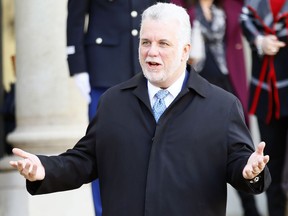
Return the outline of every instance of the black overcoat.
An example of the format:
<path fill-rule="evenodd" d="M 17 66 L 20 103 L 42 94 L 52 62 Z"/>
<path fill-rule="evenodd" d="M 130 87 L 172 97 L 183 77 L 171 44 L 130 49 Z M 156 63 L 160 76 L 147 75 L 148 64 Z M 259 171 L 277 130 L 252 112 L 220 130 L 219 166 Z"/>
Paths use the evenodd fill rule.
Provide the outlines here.
<path fill-rule="evenodd" d="M 157 125 L 153 117 L 147 90 L 147 82 L 142 74 L 138 74 L 133 78 L 126 82 L 111 88 L 101 98 L 96 116 L 87 129 L 87 134 L 78 142 L 74 148 L 59 156 L 39 156 L 46 170 L 46 176 L 44 181 L 31 183 L 27 182 L 28 191 L 32 194 L 40 194 L 77 188 L 99 177 L 102 203 L 103 207 L 103 216 L 187 216 L 195 215 L 200 216 L 225 216 L 227 192 L 227 183 L 240 190 L 256 194 L 261 192 L 267 188 L 271 180 L 267 167 L 261 176 L 260 185 L 251 184 L 242 177 L 242 171 L 248 159 L 254 148 L 249 131 L 245 125 L 243 113 L 239 100 L 231 94 L 209 83 L 195 72 L 191 72 L 190 77 L 178 96 L 166 110 Z"/>

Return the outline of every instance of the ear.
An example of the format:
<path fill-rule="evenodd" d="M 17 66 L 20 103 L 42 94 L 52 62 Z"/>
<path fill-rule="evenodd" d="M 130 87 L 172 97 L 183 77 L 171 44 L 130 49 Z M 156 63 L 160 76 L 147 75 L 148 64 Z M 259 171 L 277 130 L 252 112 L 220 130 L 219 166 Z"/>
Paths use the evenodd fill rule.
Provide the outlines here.
<path fill-rule="evenodd" d="M 182 56 L 182 60 L 187 61 L 188 61 L 190 52 L 191 46 L 190 44 L 186 44 L 185 46 L 184 44 Z"/>

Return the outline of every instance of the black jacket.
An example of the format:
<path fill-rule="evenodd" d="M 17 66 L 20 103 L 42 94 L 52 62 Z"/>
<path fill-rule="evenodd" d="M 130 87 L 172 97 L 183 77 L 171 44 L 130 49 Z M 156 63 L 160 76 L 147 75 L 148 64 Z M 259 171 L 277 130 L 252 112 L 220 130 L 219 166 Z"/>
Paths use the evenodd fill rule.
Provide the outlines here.
<path fill-rule="evenodd" d="M 225 216 L 227 193 L 227 183 L 240 190 L 256 194 L 266 190 L 271 180 L 268 168 L 263 172 L 259 184 L 253 185 L 242 177 L 242 171 L 254 147 L 249 131 L 245 125 L 243 113 L 239 100 L 231 94 L 211 84 L 192 71 L 187 84 L 160 118 L 158 124 L 154 120 L 147 91 L 147 82 L 141 73 L 127 82 L 111 88 L 105 92 L 100 101 L 96 116 L 89 126 L 86 136 L 81 139 L 75 147 L 58 157 L 40 157 L 46 171 L 45 181 L 30 183 L 26 185 L 31 194 L 40 194 L 77 188 L 99 177 L 103 212 L 103 216 L 189 216 L 193 215 L 202 216 Z"/>

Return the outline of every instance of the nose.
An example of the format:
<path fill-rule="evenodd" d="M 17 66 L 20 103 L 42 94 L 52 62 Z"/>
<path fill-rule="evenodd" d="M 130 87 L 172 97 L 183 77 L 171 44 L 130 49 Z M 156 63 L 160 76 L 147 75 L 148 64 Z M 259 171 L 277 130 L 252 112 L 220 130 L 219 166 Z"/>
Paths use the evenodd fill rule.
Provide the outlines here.
<path fill-rule="evenodd" d="M 158 47 L 154 44 L 152 44 L 149 49 L 148 54 L 150 56 L 157 56 L 159 52 Z"/>

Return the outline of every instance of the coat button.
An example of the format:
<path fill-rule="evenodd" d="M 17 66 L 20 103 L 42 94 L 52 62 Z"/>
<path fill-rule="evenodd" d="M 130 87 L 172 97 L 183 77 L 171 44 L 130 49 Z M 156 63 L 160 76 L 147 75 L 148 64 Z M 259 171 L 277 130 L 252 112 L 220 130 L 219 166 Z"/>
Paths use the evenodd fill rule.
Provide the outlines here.
<path fill-rule="evenodd" d="M 139 16 L 138 15 L 137 11 L 132 11 L 131 13 L 131 17 L 135 18 L 135 17 Z"/>
<path fill-rule="evenodd" d="M 95 40 L 96 44 L 100 44 L 104 41 L 103 40 L 102 38 L 98 38 Z"/>
<path fill-rule="evenodd" d="M 134 29 L 131 31 L 131 33 L 133 36 L 137 36 L 138 34 L 138 30 Z"/>

